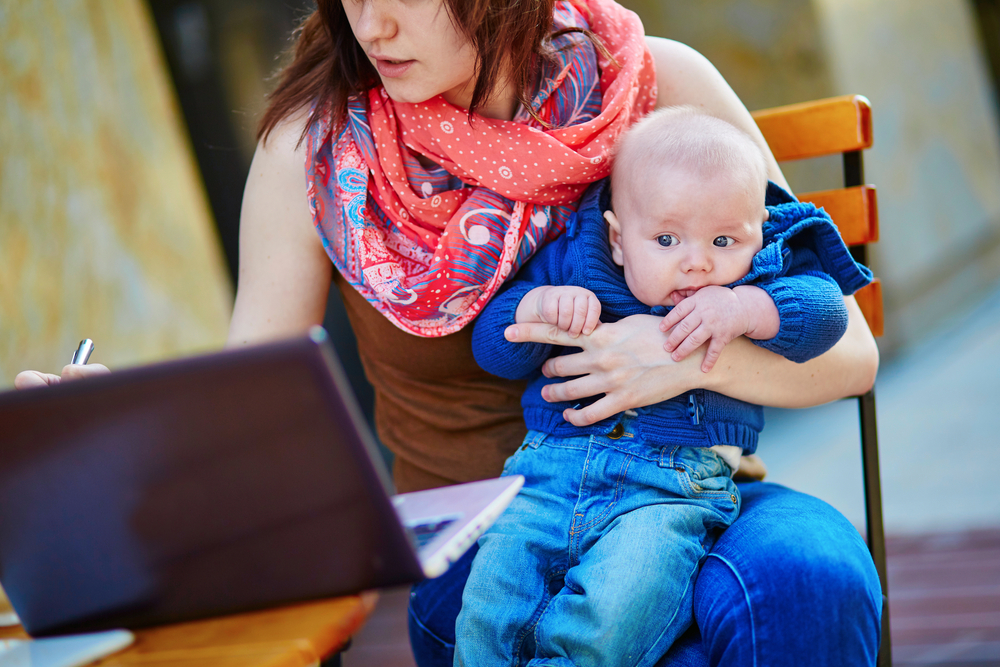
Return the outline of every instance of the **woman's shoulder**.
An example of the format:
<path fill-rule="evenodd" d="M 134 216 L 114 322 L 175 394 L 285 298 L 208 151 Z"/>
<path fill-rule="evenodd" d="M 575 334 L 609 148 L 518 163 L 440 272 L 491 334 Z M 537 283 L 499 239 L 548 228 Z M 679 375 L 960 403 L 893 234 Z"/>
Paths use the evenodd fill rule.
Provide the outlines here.
<path fill-rule="evenodd" d="M 691 47 L 675 40 L 651 35 L 647 35 L 645 38 L 647 46 L 657 64 L 660 65 L 661 61 L 670 61 L 676 59 L 706 59 L 698 51 Z"/>
<path fill-rule="evenodd" d="M 714 102 L 719 90 L 728 88 L 724 80 L 710 61 L 695 49 L 675 40 L 651 36 L 646 36 L 646 43 L 655 64 L 657 84 L 657 108 L 688 104 L 703 107 Z"/>
<path fill-rule="evenodd" d="M 253 223 L 256 219 L 275 220 L 285 218 L 291 211 L 311 222 L 311 216 L 307 204 L 306 161 L 307 143 L 302 137 L 309 119 L 308 110 L 301 112 L 295 112 L 281 121 L 259 140 L 251 166 L 244 195 L 242 223 Z"/>
<path fill-rule="evenodd" d="M 256 156 L 278 161 L 297 159 L 299 164 L 303 164 L 306 148 L 305 133 L 311 117 L 309 108 L 303 108 L 293 112 L 280 121 L 259 139 Z"/>
<path fill-rule="evenodd" d="M 259 139 L 252 162 L 244 198 L 246 204 L 247 197 L 256 205 L 267 203 L 287 205 L 306 200 L 306 154 L 308 147 L 304 135 L 309 119 L 308 109 L 290 114 Z"/>

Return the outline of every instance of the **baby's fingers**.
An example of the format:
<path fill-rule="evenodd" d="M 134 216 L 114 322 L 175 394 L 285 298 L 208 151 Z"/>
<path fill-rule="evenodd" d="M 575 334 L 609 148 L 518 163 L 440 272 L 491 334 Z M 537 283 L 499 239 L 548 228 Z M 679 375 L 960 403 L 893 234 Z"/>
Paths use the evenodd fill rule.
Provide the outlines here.
<path fill-rule="evenodd" d="M 669 352 L 673 352 L 698 329 L 703 326 L 704 320 L 700 313 L 696 311 L 692 307 L 690 312 L 675 323 L 669 331 L 664 347 Z M 671 311 L 671 315 L 675 311 Z"/>
<path fill-rule="evenodd" d="M 589 294 L 578 294 L 567 296 L 560 300 L 560 313 L 558 326 L 575 337 L 582 333 L 587 334 L 591 333 L 599 321 L 600 309 L 600 303 L 596 296 Z"/>
<path fill-rule="evenodd" d="M 664 344 L 664 349 L 669 352 L 680 352 L 679 347 L 693 335 L 697 331 L 703 328 L 703 319 L 700 314 L 695 312 L 688 315 L 674 325 L 670 331 Z M 692 347 L 689 345 L 686 352 L 681 353 L 682 356 L 674 356 L 675 361 L 682 359 L 707 340 L 708 336 L 703 333 L 698 343 Z"/>
<path fill-rule="evenodd" d="M 590 295 L 587 299 L 586 312 L 584 324 L 582 332 L 588 335 L 594 331 L 600 322 L 601 306 L 600 302 L 595 295 Z"/>
<path fill-rule="evenodd" d="M 579 334 L 582 329 L 582 319 L 576 315 L 577 308 L 576 303 L 578 299 L 571 295 L 562 295 L 558 302 L 558 314 L 556 324 L 559 328 L 564 330 L 575 336 Z"/>
<path fill-rule="evenodd" d="M 702 372 L 707 373 L 713 368 L 727 343 L 725 340 L 719 337 L 713 337 L 710 343 L 701 367 Z"/>
<path fill-rule="evenodd" d="M 684 359 L 700 347 L 712 337 L 704 326 L 699 326 L 683 339 L 675 348 L 671 354 L 671 358 L 675 361 L 680 361 Z M 666 348 L 670 341 L 663 346 Z"/>
<path fill-rule="evenodd" d="M 693 299 L 684 299 L 670 310 L 661 322 L 659 327 L 661 331 L 666 332 L 673 328 L 693 312 L 695 305 Z M 683 339 L 683 335 L 674 341 L 668 351 L 670 351 Z M 668 338 L 668 344 L 672 343 Z"/>

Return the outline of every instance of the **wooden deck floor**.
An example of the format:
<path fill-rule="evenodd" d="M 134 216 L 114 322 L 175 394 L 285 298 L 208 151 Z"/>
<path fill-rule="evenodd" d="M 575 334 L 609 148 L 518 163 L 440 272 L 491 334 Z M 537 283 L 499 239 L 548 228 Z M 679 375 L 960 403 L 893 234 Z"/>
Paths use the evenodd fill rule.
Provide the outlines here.
<path fill-rule="evenodd" d="M 999 529 L 890 538 L 887 542 L 894 666 L 899 667 L 1000 667 L 1000 533 Z M 375 613 L 343 657 L 343 667 L 415 667 L 407 642 L 406 608 L 408 592 L 405 588 L 383 593 Z"/>
<path fill-rule="evenodd" d="M 981 667 L 1000 665 L 1000 529 L 891 538 L 887 540 L 891 634 L 893 639 L 893 663 L 898 667 L 937 665 L 952 667 Z"/>

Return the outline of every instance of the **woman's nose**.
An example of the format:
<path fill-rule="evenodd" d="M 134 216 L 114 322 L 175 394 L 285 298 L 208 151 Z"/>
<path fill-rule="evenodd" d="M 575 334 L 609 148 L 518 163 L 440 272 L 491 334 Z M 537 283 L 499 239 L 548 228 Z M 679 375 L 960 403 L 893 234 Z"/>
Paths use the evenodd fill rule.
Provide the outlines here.
<path fill-rule="evenodd" d="M 384 0 L 361 0 L 361 10 L 354 27 L 355 37 L 358 41 L 368 43 L 391 38 L 395 35 L 398 26 Z"/>

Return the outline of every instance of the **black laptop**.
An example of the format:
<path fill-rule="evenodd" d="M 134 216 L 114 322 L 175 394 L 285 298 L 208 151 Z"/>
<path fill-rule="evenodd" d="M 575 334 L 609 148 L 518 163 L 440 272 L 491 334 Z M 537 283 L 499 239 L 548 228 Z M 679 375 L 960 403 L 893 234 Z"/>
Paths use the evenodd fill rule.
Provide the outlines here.
<path fill-rule="evenodd" d="M 372 438 L 323 330 L 314 329 L 310 336 L 135 368 L 46 388 L 0 393 L 0 580 L 27 631 L 34 636 L 166 623 L 411 582 L 440 574 L 462 554 L 517 494 L 522 478 L 505 478 L 392 497 L 390 482 Z"/>

